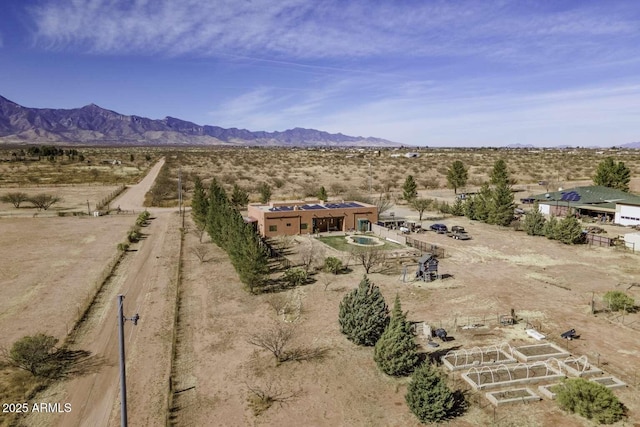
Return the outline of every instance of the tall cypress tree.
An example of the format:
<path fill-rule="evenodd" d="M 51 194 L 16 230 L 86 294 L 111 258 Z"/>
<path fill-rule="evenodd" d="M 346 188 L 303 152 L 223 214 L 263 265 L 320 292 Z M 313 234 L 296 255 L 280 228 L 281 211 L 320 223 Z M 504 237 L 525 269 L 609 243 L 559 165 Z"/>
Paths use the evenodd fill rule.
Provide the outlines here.
<path fill-rule="evenodd" d="M 207 195 L 201 180 L 197 175 L 194 181 L 194 191 L 191 203 L 192 211 L 192 217 L 195 223 L 200 227 L 204 227 L 206 224 L 208 213 L 208 200 Z"/>
<path fill-rule="evenodd" d="M 406 314 L 402 312 L 399 296 L 396 294 L 390 322 L 382 335 L 375 345 L 374 352 L 374 359 L 379 368 L 388 375 L 397 376 L 408 375 L 418 363 L 419 359 L 410 322 L 406 319 Z"/>
<path fill-rule="evenodd" d="M 375 345 L 389 322 L 389 317 L 388 308 L 378 286 L 374 285 L 365 275 L 357 288 L 348 293 L 343 299 L 340 304 L 339 311 L 339 323 L 341 328 L 341 332 L 346 335 L 348 339 L 358 345 L 369 346 Z"/>
<path fill-rule="evenodd" d="M 474 198 L 475 218 L 476 219 L 484 222 L 488 220 L 490 209 L 490 205 L 492 197 L 492 192 L 487 182 L 481 188 Z"/>
<path fill-rule="evenodd" d="M 213 242 L 224 249 L 222 242 L 223 224 L 226 206 L 228 205 L 226 194 L 224 190 L 218 183 L 216 179 L 214 178 L 211 183 L 209 190 L 209 196 L 207 220 L 207 230 Z"/>

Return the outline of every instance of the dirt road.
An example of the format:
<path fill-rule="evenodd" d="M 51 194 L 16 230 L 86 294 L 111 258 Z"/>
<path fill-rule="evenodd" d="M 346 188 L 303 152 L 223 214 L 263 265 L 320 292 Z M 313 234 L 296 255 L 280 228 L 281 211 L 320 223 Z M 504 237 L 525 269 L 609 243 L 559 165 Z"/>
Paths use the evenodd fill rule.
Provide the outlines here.
<path fill-rule="evenodd" d="M 124 316 L 130 317 L 139 312 L 140 320 L 136 327 L 130 322 L 125 323 L 129 417 L 130 425 L 163 425 L 166 412 L 166 395 L 170 367 L 171 335 L 175 297 L 175 275 L 180 240 L 179 217 L 175 209 L 151 210 L 152 218 L 148 226 L 143 229 L 144 239 L 132 246 L 96 299 L 88 317 L 78 332 L 72 349 L 90 351 L 96 361 L 94 370 L 50 388 L 43 395 L 38 397 L 38 401 L 71 403 L 71 411 L 63 414 L 32 414 L 25 420 L 28 425 L 93 426 L 118 425 L 120 420 L 117 302 L 116 295 L 124 294 Z M 145 194 L 151 186 L 164 162 L 160 160 L 140 183 L 131 187 L 113 203 L 125 210 L 141 210 Z M 132 226 L 136 216 L 131 216 Z"/>

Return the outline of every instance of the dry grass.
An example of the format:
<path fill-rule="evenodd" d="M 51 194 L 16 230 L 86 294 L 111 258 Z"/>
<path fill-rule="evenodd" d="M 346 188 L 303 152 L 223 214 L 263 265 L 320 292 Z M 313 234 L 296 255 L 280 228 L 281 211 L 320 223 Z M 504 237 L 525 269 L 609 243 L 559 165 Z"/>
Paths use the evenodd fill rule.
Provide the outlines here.
<path fill-rule="evenodd" d="M 370 185 L 374 194 L 387 194 L 395 201 L 400 201 L 402 192 L 401 187 L 407 175 L 412 174 L 418 184 L 418 191 L 446 188 L 446 170 L 453 161 L 460 160 L 469 168 L 469 179 L 466 190 L 473 190 L 486 181 L 495 161 L 500 158 L 505 159 L 518 186 L 535 185 L 540 181 L 546 181 L 548 185 L 540 187 L 541 191 L 565 185 L 570 181 L 590 181 L 599 162 L 607 156 L 611 156 L 630 167 L 633 176 L 640 176 L 640 153 L 636 150 L 616 150 L 601 152 L 586 149 L 558 150 L 440 149 L 423 149 L 420 158 L 390 157 L 395 151 L 383 150 L 379 156 L 370 151 L 285 149 L 277 148 L 196 148 L 167 151 L 168 179 L 173 183 L 177 182 L 178 170 L 182 171 L 184 185 L 188 196 L 195 175 L 201 176 L 207 186 L 214 176 L 229 193 L 235 183 L 249 191 L 251 202 L 259 202 L 258 184 L 267 183 L 272 189 L 272 200 L 295 199 L 314 196 L 323 185 L 332 199 L 350 199 L 354 194 L 368 194 Z M 162 205 L 171 205 L 177 203 L 176 196 L 168 194 Z"/>

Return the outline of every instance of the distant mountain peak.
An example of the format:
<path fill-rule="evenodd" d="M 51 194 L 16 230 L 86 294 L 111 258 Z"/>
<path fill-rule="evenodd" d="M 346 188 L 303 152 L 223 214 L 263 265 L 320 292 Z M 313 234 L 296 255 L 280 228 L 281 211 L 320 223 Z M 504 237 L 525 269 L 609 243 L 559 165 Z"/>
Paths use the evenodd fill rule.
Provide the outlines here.
<path fill-rule="evenodd" d="M 323 131 L 298 127 L 280 132 L 252 131 L 235 128 L 227 129 L 217 126 L 201 125 L 168 116 L 160 120 L 156 120 L 134 115 L 128 116 L 104 108 L 92 103 L 83 107 L 74 109 L 46 109 L 24 107 L 0 96 L 0 143 L 56 143 L 162 145 L 218 145 L 223 144 L 277 146 L 364 146 L 397 147 L 401 144 L 382 139 L 346 136 L 341 133 L 333 134 Z"/>

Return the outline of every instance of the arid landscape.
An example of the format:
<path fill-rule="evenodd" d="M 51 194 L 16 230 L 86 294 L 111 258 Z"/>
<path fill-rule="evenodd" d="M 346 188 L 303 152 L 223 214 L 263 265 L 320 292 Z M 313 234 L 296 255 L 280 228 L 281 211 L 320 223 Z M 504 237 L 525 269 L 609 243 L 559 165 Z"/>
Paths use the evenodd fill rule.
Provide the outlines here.
<path fill-rule="evenodd" d="M 1 402 L 71 403 L 69 413 L 1 414 L 0 425 L 37 426 L 118 425 L 120 416 L 116 296 L 124 293 L 124 316 L 140 315 L 139 323 L 125 322 L 129 425 L 224 426 L 263 425 L 300 426 L 420 426 L 404 401 L 409 377 L 393 378 L 380 373 L 373 359 L 373 348 L 355 346 L 340 333 L 338 314 L 340 300 L 359 283 L 366 271 L 351 256 L 307 235 L 276 241 L 292 265 L 302 264 L 305 254 L 315 254 L 310 283 L 276 292 L 254 295 L 243 286 L 226 253 L 199 233 L 187 209 L 183 219 L 178 210 L 178 176 L 188 208 L 196 175 L 208 186 L 213 177 L 231 194 L 234 184 L 246 190 L 252 203 L 260 199 L 258 185 L 269 184 L 273 200 L 312 198 L 323 185 L 332 200 L 349 200 L 362 195 L 387 198 L 395 215 L 418 221 L 418 213 L 402 200 L 402 185 L 407 175 L 415 177 L 420 197 L 453 203 L 456 194 L 446 186 L 446 170 L 455 159 L 469 167 L 469 183 L 457 192 L 474 192 L 487 180 L 496 159 L 505 159 L 514 182 L 515 199 L 589 183 L 599 162 L 608 155 L 631 168 L 631 192 L 640 193 L 640 153 L 636 150 L 544 149 L 420 149 L 418 158 L 403 157 L 408 150 L 349 149 L 179 148 L 156 149 L 130 148 L 98 149 L 82 147 L 83 161 L 71 158 L 16 160 L 16 148 L 0 151 L 0 193 L 53 194 L 61 199 L 46 210 L 0 202 L 0 287 L 0 347 L 7 349 L 20 337 L 40 332 L 56 337 L 63 348 L 84 355 L 63 378 L 37 379 L 5 362 L 0 362 Z M 410 321 L 445 328 L 451 339 L 432 349 L 419 328 L 415 339 L 425 357 L 437 361 L 448 351 L 508 343 L 514 347 L 536 343 L 524 330 L 531 326 L 574 356 L 581 356 L 627 385 L 614 391 L 627 408 L 626 425 L 640 424 L 640 313 L 606 313 L 601 299 L 607 291 L 620 290 L 640 301 L 640 255 L 623 249 L 566 244 L 428 209 L 421 222 L 425 228 L 435 222 L 464 226 L 473 239 L 462 242 L 434 232 L 412 233 L 411 237 L 444 250 L 438 266 L 442 278 L 431 283 L 414 280 L 419 250 L 406 247 L 389 249 L 384 266 L 375 266 L 368 276 L 380 288 L 388 306 L 398 294 Z M 493 407 L 481 391 L 475 392 L 458 375 L 440 367 L 452 388 L 464 390 L 469 410 L 448 424 L 463 426 L 588 426 L 588 420 L 563 412 L 552 399 Z M 293 329 L 290 347 L 304 349 L 307 356 L 277 364 L 270 353 L 249 343 L 252 337 L 282 323 Z M 122 247 L 139 214 L 147 209 L 151 216 L 140 229 L 141 239 Z M 349 268 L 337 275 L 320 270 L 326 256 L 340 257 Z M 270 407 L 260 409 L 256 398 L 262 391 L 275 397 Z M 502 326 L 497 319 L 514 311 L 518 323 Z M 604 224 L 608 236 L 616 237 L 628 229 Z M 577 340 L 562 340 L 559 334 L 573 328 L 580 335 Z M 270 277 L 278 279 L 285 270 L 274 260 Z"/>

